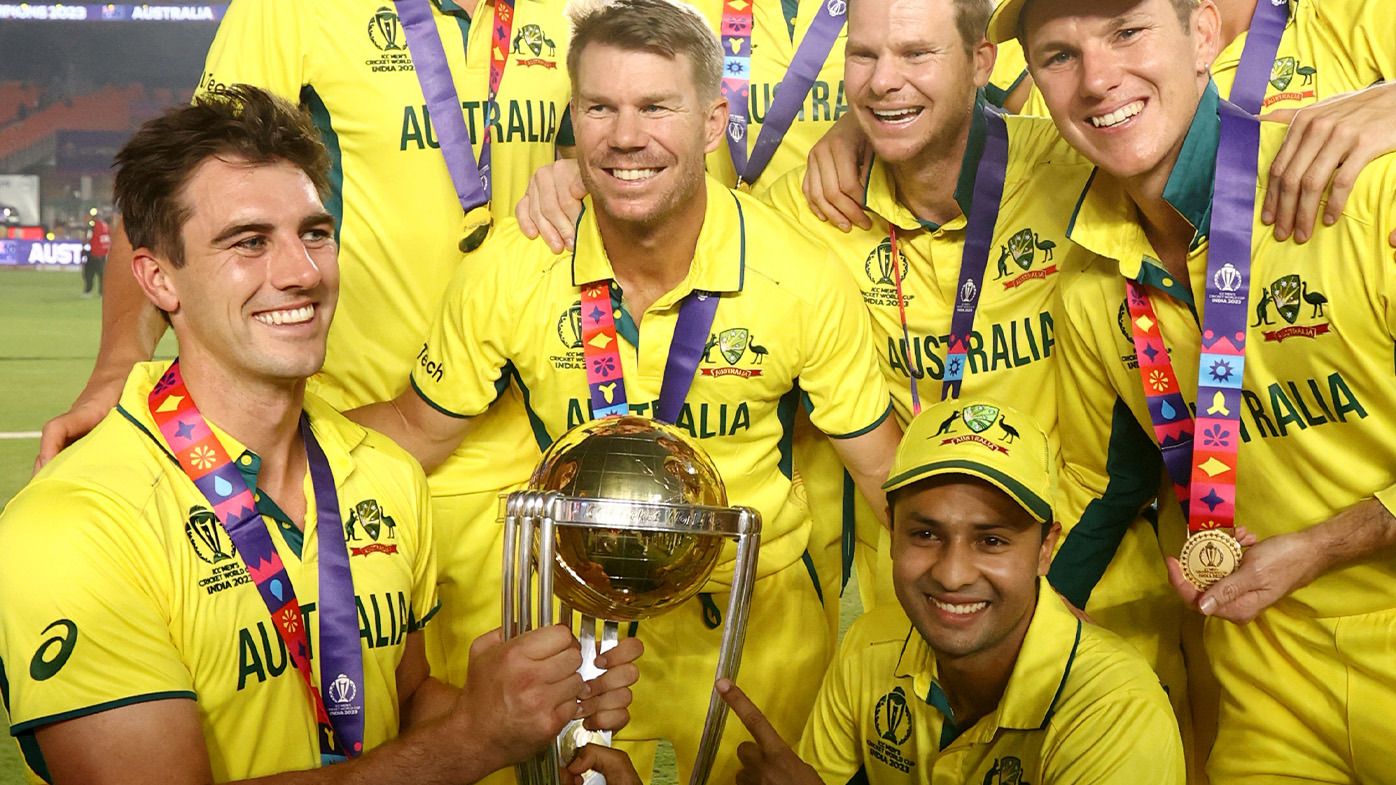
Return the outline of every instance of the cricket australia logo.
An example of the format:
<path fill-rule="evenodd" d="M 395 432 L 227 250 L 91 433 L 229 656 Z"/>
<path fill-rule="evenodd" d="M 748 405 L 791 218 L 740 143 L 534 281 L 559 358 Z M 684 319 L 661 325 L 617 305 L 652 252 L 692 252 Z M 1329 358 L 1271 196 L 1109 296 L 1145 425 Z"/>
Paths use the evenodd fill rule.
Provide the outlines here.
<path fill-rule="evenodd" d="M 1301 64 L 1295 57 L 1278 57 L 1274 62 L 1269 80 L 1270 84 L 1277 92 L 1265 98 L 1262 105 L 1265 108 L 1282 101 L 1305 100 L 1315 97 L 1314 81 L 1317 71 L 1315 67 Z M 1295 90 L 1289 90 L 1296 76 L 1301 79 Z"/>
<path fill-rule="evenodd" d="M 1025 228 L 1018 231 L 1000 246 L 1000 255 L 996 263 L 996 275 L 994 280 L 1004 280 L 1004 289 L 1012 289 L 1032 280 L 1044 279 L 1058 272 L 1057 266 L 1053 264 L 1034 270 L 1033 266 L 1037 259 L 1037 253 L 1042 251 L 1042 262 L 1049 263 L 1053 261 L 1056 243 L 1049 239 L 1044 239 L 1036 232 L 1030 228 Z M 1010 261 L 1024 272 L 1017 273 L 1008 266 Z"/>
<path fill-rule="evenodd" d="M 203 506 L 192 506 L 189 511 L 189 515 L 184 530 L 190 544 L 198 558 L 208 564 L 216 565 L 233 559 L 234 548 L 226 532 L 214 513 Z"/>
<path fill-rule="evenodd" d="M 934 439 L 941 437 L 940 445 L 953 445 L 968 442 L 978 444 L 993 451 L 1007 455 L 1010 451 L 1005 445 L 1012 444 L 1020 435 L 1016 428 L 1007 423 L 998 407 L 987 404 L 969 404 L 954 411 L 941 422 L 936 432 L 929 438 Z M 996 424 L 999 432 L 997 436 L 992 433 L 985 435 Z M 967 429 L 968 433 L 961 432 L 961 428 Z"/>
<path fill-rule="evenodd" d="M 911 737 L 913 729 L 913 718 L 904 688 L 898 686 L 880 698 L 875 705 L 873 716 L 876 739 L 866 739 L 869 754 L 876 760 L 903 773 L 908 773 L 914 765 L 914 760 L 903 753 L 902 747 Z"/>
<path fill-rule="evenodd" d="M 1321 291 L 1310 289 L 1308 283 L 1297 274 L 1288 274 L 1276 279 L 1267 287 L 1262 289 L 1255 308 L 1255 321 L 1249 326 L 1261 329 L 1266 342 L 1281 342 L 1292 337 L 1303 337 L 1312 339 L 1330 332 L 1330 323 L 1323 320 L 1328 299 Z M 1276 330 L 1264 330 L 1269 325 L 1277 326 Z M 1301 319 L 1316 323 L 1298 324 Z M 1276 322 L 1274 315 L 1279 316 L 1283 323 Z"/>
<path fill-rule="evenodd" d="M 762 370 L 758 368 L 745 368 L 737 367 L 749 353 L 751 358 L 748 364 L 752 366 L 761 365 L 770 351 L 764 346 L 755 343 L 748 328 L 731 328 L 711 335 L 705 343 L 702 363 L 720 367 L 700 367 L 701 375 L 714 377 L 733 376 L 748 378 L 762 375 Z M 713 351 L 717 351 L 721 359 L 726 362 L 726 366 L 720 366 L 713 356 Z"/>
<path fill-rule="evenodd" d="M 538 24 L 526 24 L 515 35 L 512 42 L 512 54 L 520 56 L 515 63 L 524 67 L 539 66 L 549 69 L 556 69 L 556 44 Z"/>
<path fill-rule="evenodd" d="M 982 780 L 983 785 L 1032 785 L 1024 779 L 1024 769 L 1021 759 L 1015 756 L 1006 756 L 995 759 L 993 764 Z"/>
<path fill-rule="evenodd" d="M 398 550 L 395 540 L 396 525 L 393 518 L 385 514 L 377 500 L 369 499 L 356 503 L 345 525 L 345 540 L 350 543 L 350 552 L 352 556 L 367 556 L 374 553 L 395 554 Z M 370 544 L 356 547 L 351 544 L 366 541 Z"/>
<path fill-rule="evenodd" d="M 370 19 L 367 30 L 370 41 L 381 51 L 402 51 L 406 48 L 403 43 L 402 28 L 398 15 L 391 9 L 385 6 L 379 8 Z"/>

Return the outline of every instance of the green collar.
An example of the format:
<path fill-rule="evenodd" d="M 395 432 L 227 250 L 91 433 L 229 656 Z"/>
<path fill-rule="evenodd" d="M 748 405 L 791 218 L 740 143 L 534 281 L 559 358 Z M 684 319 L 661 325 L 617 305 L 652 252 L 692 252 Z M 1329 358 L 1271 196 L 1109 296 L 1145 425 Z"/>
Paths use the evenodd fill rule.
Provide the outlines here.
<path fill-rule="evenodd" d="M 1163 197 L 1196 231 L 1191 245 L 1195 247 L 1208 235 L 1212 208 L 1216 158 L 1220 135 L 1219 96 L 1215 82 L 1209 82 L 1197 108 L 1177 159 L 1164 189 Z"/>
<path fill-rule="evenodd" d="M 467 9 L 463 7 L 455 0 L 432 0 L 433 4 L 443 13 L 448 14 L 464 14 L 468 19 L 473 12 L 474 2 L 471 9 Z"/>
<path fill-rule="evenodd" d="M 874 157 L 869 169 L 865 187 L 863 206 L 877 214 L 889 223 L 905 229 L 923 228 L 932 231 L 940 229 L 941 225 L 919 219 L 898 200 L 890 166 Z M 988 105 L 982 90 L 976 96 L 966 147 L 962 159 L 954 196 L 965 218 L 970 214 L 978 166 L 985 146 L 986 124 L 982 111 Z"/>

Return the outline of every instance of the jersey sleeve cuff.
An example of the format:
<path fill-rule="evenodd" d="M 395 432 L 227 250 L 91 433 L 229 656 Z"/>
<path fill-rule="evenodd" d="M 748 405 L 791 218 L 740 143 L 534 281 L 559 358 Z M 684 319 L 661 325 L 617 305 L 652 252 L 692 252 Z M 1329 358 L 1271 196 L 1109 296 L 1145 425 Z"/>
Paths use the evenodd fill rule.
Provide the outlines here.
<path fill-rule="evenodd" d="M 14 736 L 30 733 L 39 728 L 64 721 L 91 715 L 130 705 L 160 700 L 179 699 L 198 700 L 196 695 L 193 691 L 177 690 L 147 693 L 121 698 L 29 720 L 11 725 L 10 732 Z"/>
<path fill-rule="evenodd" d="M 890 399 L 888 404 L 879 417 L 869 425 L 851 432 L 840 434 L 826 433 L 832 439 L 843 440 L 855 438 L 865 435 L 869 433 L 882 425 L 891 414 L 893 409 Z"/>
<path fill-rule="evenodd" d="M 421 389 L 416 382 L 415 377 L 409 375 L 409 382 L 412 389 L 420 398 L 432 408 L 445 415 L 455 419 L 468 419 L 471 415 L 455 412 L 442 406 L 436 402 Z"/>

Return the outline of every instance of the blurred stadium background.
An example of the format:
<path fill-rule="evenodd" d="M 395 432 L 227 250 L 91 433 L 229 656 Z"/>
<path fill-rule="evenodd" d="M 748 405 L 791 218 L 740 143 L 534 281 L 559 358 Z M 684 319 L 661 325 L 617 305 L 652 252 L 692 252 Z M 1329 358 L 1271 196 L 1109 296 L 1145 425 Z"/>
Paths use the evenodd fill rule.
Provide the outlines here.
<path fill-rule="evenodd" d="M 189 101 L 206 53 L 227 3 L 182 3 L 157 0 L 149 3 L 73 4 L 0 2 L 0 401 L 0 505 L 27 482 L 38 445 L 37 433 L 46 419 L 66 409 L 86 380 L 96 353 L 100 328 L 100 300 L 81 298 L 81 251 L 92 210 L 111 215 L 111 156 L 140 123 L 168 106 Z M 26 781 L 15 744 L 0 739 L 0 785 L 19 785 Z M 173 347 L 162 346 L 161 355 L 169 356 Z"/>

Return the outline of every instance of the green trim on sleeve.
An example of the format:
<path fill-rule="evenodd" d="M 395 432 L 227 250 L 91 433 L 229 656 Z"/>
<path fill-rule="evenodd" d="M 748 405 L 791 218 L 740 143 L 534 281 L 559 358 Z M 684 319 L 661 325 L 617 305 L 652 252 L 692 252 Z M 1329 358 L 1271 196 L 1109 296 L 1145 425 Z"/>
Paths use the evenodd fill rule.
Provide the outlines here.
<path fill-rule="evenodd" d="M 565 106 L 564 111 L 561 116 L 555 138 L 555 147 L 576 147 L 575 133 L 572 122 L 571 113 L 571 105 L 569 101 Z"/>
<path fill-rule="evenodd" d="M 832 439 L 845 440 L 859 437 L 867 434 L 881 426 L 892 413 L 893 409 L 890 399 L 886 408 L 880 416 L 871 424 L 855 431 L 844 434 L 826 434 Z"/>
<path fill-rule="evenodd" d="M 408 628 L 408 632 L 416 632 L 425 628 L 427 624 L 431 621 L 441 608 L 441 600 L 438 598 L 434 606 L 418 621 L 413 615 L 409 615 Z"/>
<path fill-rule="evenodd" d="M 1011 83 L 1003 87 L 990 83 L 983 88 L 983 97 L 989 103 L 999 108 L 1003 108 L 1008 98 L 1023 82 L 1029 76 L 1026 67 Z"/>
<path fill-rule="evenodd" d="M 1106 461 L 1107 485 L 1104 495 L 1087 504 L 1080 519 L 1068 534 L 1052 563 L 1048 578 L 1052 586 L 1078 608 L 1085 608 L 1093 590 L 1108 566 L 1135 517 L 1156 496 L 1162 469 L 1162 461 L 1158 448 L 1144 431 L 1123 400 L 1117 398 L 1114 408 Z"/>
<path fill-rule="evenodd" d="M 471 415 L 465 415 L 451 411 L 441 406 L 435 402 L 421 390 L 413 378 L 409 375 L 409 383 L 412 390 L 425 402 L 431 407 L 437 411 L 443 414 L 456 419 L 466 419 Z"/>
<path fill-rule="evenodd" d="M 11 734 L 15 736 L 31 732 L 37 728 L 126 706 L 147 702 L 172 699 L 181 699 L 198 700 L 195 692 L 179 690 L 150 693 L 122 698 L 35 719 L 11 726 Z"/>

